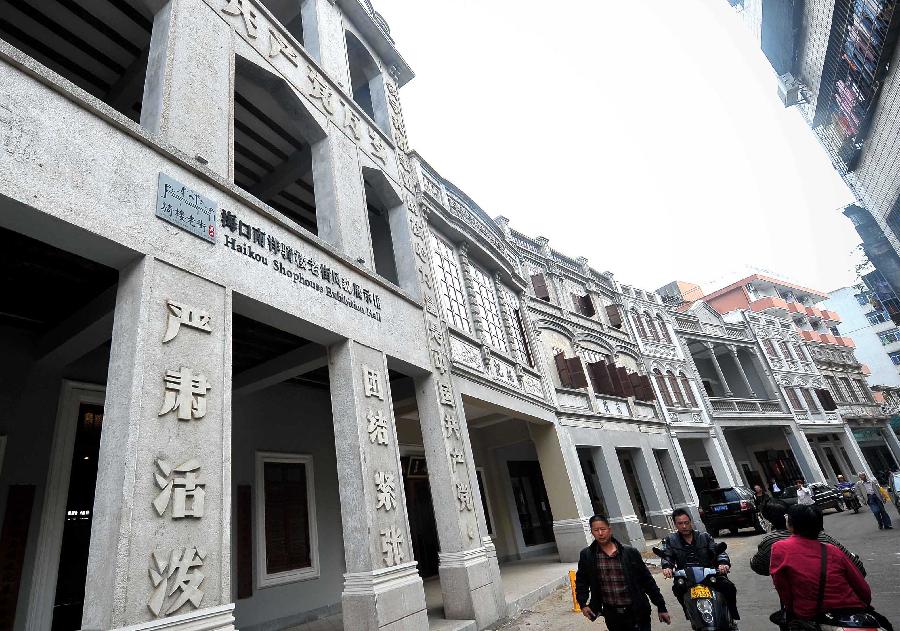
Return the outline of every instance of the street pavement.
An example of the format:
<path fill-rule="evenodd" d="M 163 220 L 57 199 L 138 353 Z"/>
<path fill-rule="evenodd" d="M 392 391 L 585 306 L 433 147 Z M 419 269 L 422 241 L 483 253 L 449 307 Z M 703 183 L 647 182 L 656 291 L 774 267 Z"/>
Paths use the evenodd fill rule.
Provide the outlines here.
<path fill-rule="evenodd" d="M 900 630 L 900 518 L 892 506 L 888 509 L 895 526 L 895 530 L 879 531 L 874 516 L 868 511 L 835 513 L 829 509 L 825 516 L 825 528 L 828 533 L 862 558 L 873 593 L 873 605 Z M 723 535 L 718 539 L 727 543 L 733 566 L 731 577 L 738 589 L 738 604 L 741 615 L 740 627 L 741 631 L 772 631 L 777 628 L 768 621 L 768 615 L 777 609 L 779 604 L 770 578 L 756 575 L 749 567 L 749 562 L 761 537 L 748 530 L 735 535 Z M 593 624 L 578 613 L 572 612 L 571 591 L 566 587 L 558 590 L 515 619 L 506 622 L 497 628 L 506 631 L 607 631 L 601 617 Z M 654 569 L 654 577 L 660 586 L 673 619 L 672 625 L 668 627 L 657 619 L 654 612 L 653 629 L 667 629 L 671 631 L 692 631 L 671 592 L 671 582 L 664 579 L 658 569 Z"/>

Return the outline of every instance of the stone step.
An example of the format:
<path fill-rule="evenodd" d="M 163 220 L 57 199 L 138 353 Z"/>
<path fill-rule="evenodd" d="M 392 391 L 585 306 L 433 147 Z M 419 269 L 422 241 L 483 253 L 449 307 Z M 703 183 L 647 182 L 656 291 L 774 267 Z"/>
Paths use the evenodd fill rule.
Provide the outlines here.
<path fill-rule="evenodd" d="M 475 620 L 450 620 L 431 615 L 428 617 L 429 627 L 429 631 L 477 631 Z"/>

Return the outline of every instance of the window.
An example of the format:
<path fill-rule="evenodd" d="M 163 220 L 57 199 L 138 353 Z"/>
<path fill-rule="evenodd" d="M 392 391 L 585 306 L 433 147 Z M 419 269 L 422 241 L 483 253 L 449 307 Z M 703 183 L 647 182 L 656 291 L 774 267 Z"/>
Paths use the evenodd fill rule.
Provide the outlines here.
<path fill-rule="evenodd" d="M 807 358 L 800 344 L 793 344 L 793 350 L 796 358 L 804 362 Z"/>
<path fill-rule="evenodd" d="M 772 358 L 778 358 L 778 353 L 776 348 L 774 344 L 771 339 L 767 338 L 763 340 L 763 344 L 767 355 Z"/>
<path fill-rule="evenodd" d="M 673 401 L 678 407 L 683 407 L 687 404 L 681 391 L 677 377 L 670 371 L 666 371 L 666 379 L 670 386 L 673 397 Z"/>
<path fill-rule="evenodd" d="M 854 388 L 849 378 L 845 377 L 841 377 L 840 382 L 847 394 L 849 398 L 845 400 L 855 402 L 860 402 L 858 394 Z"/>
<path fill-rule="evenodd" d="M 536 297 L 547 302 L 551 302 L 549 290 L 544 276 L 542 273 L 532 274 L 531 278 L 532 286 Z"/>
<path fill-rule="evenodd" d="M 893 364 L 900 366 L 900 351 L 897 351 L 889 353 L 888 354 Z"/>
<path fill-rule="evenodd" d="M 873 312 L 866 313 L 866 317 L 870 324 L 870 325 L 876 325 L 888 321 L 889 317 L 887 315 L 884 311 L 877 311 Z"/>
<path fill-rule="evenodd" d="M 862 294 L 856 294 L 855 297 L 857 300 L 859 305 L 865 305 L 869 304 L 869 300 L 867 296 L 866 295 L 861 293 Z"/>
<path fill-rule="evenodd" d="M 692 390 L 690 381 L 684 373 L 679 373 L 679 381 L 680 381 L 686 398 L 686 402 L 693 408 L 698 407 L 697 402 Z"/>
<path fill-rule="evenodd" d="M 791 347 L 785 340 L 780 341 L 780 345 L 782 349 L 784 358 L 787 360 L 795 359 L 794 358 Z"/>
<path fill-rule="evenodd" d="M 477 267 L 469 264 L 475 299 L 475 308 L 479 310 L 485 325 L 485 333 L 487 337 L 487 343 L 494 348 L 502 352 L 507 352 L 508 348 L 492 279 L 483 271 Z"/>
<path fill-rule="evenodd" d="M 572 293 L 573 304 L 577 312 L 587 317 L 593 317 L 596 313 L 594 306 L 589 294 L 581 295 Z"/>
<path fill-rule="evenodd" d="M 380 70 L 377 64 L 362 42 L 352 33 L 346 31 L 345 36 L 350 75 L 352 99 L 371 119 L 376 120 L 375 97 L 383 98 L 384 90 Z"/>
<path fill-rule="evenodd" d="M 656 317 L 656 322 L 662 342 L 663 341 L 667 343 L 672 343 L 666 324 L 663 318 L 659 314 Z"/>
<path fill-rule="evenodd" d="M 665 377 L 659 369 L 655 369 L 653 372 L 654 378 L 661 395 L 666 406 L 670 406 L 675 405 Z"/>
<path fill-rule="evenodd" d="M 815 412 L 818 410 L 818 406 L 816 404 L 816 400 L 811 390 L 807 388 L 801 388 L 800 391 L 802 395 L 807 407 L 811 412 Z"/>
<path fill-rule="evenodd" d="M 828 386 L 828 390 L 831 392 L 832 396 L 835 401 L 843 401 L 847 400 L 838 383 L 835 377 L 829 375 L 825 375 L 825 380 Z"/>
<path fill-rule="evenodd" d="M 312 457 L 308 455 L 262 452 L 256 453 L 257 534 L 258 564 L 257 575 L 259 588 L 318 577 L 319 572 L 315 510 Z"/>
<path fill-rule="evenodd" d="M 612 304 L 614 305 L 606 305 L 606 311 L 610 324 L 613 328 L 622 329 L 622 318 L 619 309 L 618 305 Z"/>
<path fill-rule="evenodd" d="M 511 291 L 507 288 L 503 287 L 507 315 L 512 323 L 513 333 L 517 341 L 520 355 L 520 360 L 530 367 L 534 367 L 534 363 L 521 315 L 518 297 Z"/>
<path fill-rule="evenodd" d="M 805 409 L 802 404 L 797 394 L 796 390 L 793 387 L 787 386 L 784 389 L 791 406 L 793 410 L 803 411 Z"/>
<path fill-rule="evenodd" d="M 869 388 L 863 379 L 858 378 L 853 380 L 858 393 L 862 402 L 874 402 L 871 392 Z"/>
<path fill-rule="evenodd" d="M 565 388 L 587 388 L 587 380 L 579 357 L 566 358 L 563 352 L 559 352 L 554 357 L 561 386 Z"/>
<path fill-rule="evenodd" d="M 631 316 L 636 330 L 638 335 L 642 339 L 647 339 L 647 334 L 640 314 L 635 311 L 631 311 Z"/>
<path fill-rule="evenodd" d="M 455 252 L 446 242 L 435 234 L 431 233 L 433 260 L 437 275 L 439 297 L 447 317 L 454 326 L 470 334 L 471 328 L 467 313 L 466 302 L 460 271 Z"/>
<path fill-rule="evenodd" d="M 877 334 L 881 342 L 885 346 L 895 342 L 900 341 L 900 329 L 894 328 L 887 331 L 881 332 Z"/>
<path fill-rule="evenodd" d="M 645 312 L 642 315 L 644 322 L 647 338 L 653 341 L 659 341 L 659 338 L 655 328 L 654 323 L 652 316 L 651 317 L 649 313 Z"/>

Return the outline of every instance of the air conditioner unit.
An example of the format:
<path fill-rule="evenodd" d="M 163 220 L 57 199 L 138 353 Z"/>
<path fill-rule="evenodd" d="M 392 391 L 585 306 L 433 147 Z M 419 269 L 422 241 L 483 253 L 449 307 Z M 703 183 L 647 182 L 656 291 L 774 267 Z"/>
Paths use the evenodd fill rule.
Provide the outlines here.
<path fill-rule="evenodd" d="M 791 73 L 786 73 L 778 77 L 778 95 L 785 107 L 790 107 L 798 104 L 804 101 L 802 92 L 803 86 Z"/>

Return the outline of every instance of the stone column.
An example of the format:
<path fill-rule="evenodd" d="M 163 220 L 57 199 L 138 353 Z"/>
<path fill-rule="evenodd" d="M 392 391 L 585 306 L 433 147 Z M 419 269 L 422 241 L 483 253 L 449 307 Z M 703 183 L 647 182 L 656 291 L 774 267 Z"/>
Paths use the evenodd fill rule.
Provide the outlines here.
<path fill-rule="evenodd" d="M 529 423 L 528 428 L 536 450 L 553 517 L 553 529 L 561 562 L 574 562 L 578 560 L 580 551 L 589 543 L 590 535 L 588 520 L 592 512 L 586 486 L 574 444 L 565 430 L 556 425 L 548 423 Z"/>
<path fill-rule="evenodd" d="M 721 434 L 721 430 L 713 426 L 710 430 L 710 437 L 702 440 L 704 447 L 720 486 L 733 486 L 739 483 L 740 477 L 737 473 L 737 468 L 730 450 L 724 438 Z"/>
<path fill-rule="evenodd" d="M 440 547 L 439 570 L 445 617 L 449 619 L 474 619 L 479 629 L 488 626 L 505 614 L 505 597 L 501 609 L 497 593 L 503 595 L 502 587 L 495 573 L 497 568 L 496 551 L 490 556 L 483 542 L 483 536 L 489 539 L 476 477 L 469 434 L 461 399 L 454 394 L 448 373 L 443 379 L 433 375 L 416 380 L 416 396 Z"/>
<path fill-rule="evenodd" d="M 886 444 L 892 455 L 895 462 L 895 465 L 900 466 L 900 443 L 896 434 L 890 424 L 887 424 L 879 429 Z"/>
<path fill-rule="evenodd" d="M 826 482 L 825 475 L 818 463 L 812 450 L 812 448 L 806 436 L 796 423 L 792 423 L 784 428 L 786 438 L 790 447 L 807 482 Z"/>
<path fill-rule="evenodd" d="M 622 542 L 642 550 L 645 546 L 644 536 L 627 488 L 624 475 L 614 446 L 604 445 L 590 450 L 598 476 L 604 501 L 615 536 Z"/>
<path fill-rule="evenodd" d="M 815 452 L 818 456 L 817 462 L 823 467 L 823 472 L 829 482 L 833 484 L 836 483 L 837 475 L 832 466 L 825 453 L 822 445 L 817 440 L 814 445 L 812 445 Z"/>
<path fill-rule="evenodd" d="M 725 391 L 725 396 L 730 398 L 734 396 L 729 386 L 719 363 L 715 352 L 713 343 L 708 342 L 704 342 L 704 346 L 708 349 L 716 373 Z"/>
<path fill-rule="evenodd" d="M 756 393 L 755 393 L 748 377 L 743 366 L 740 361 L 737 348 L 733 345 L 729 345 L 728 347 L 732 357 L 737 367 L 742 380 L 747 389 L 750 394 L 750 398 L 756 398 Z"/>
<path fill-rule="evenodd" d="M 468 255 L 468 243 L 463 241 L 458 244 L 458 250 L 465 293 L 467 302 L 473 325 L 473 331 L 475 336 L 482 345 L 482 352 L 486 366 L 484 367 L 488 370 L 487 360 L 489 356 L 487 349 L 487 335 L 486 331 L 487 327 L 483 314 L 478 306 L 478 302 L 476 298 L 470 263 Z"/>
<path fill-rule="evenodd" d="M 510 356 L 518 363 L 525 363 L 524 357 L 518 343 L 518 337 L 515 330 L 517 324 L 512 321 L 510 314 L 511 307 L 508 303 L 507 296 L 507 292 L 502 284 L 500 274 L 495 272 L 493 279 L 496 295 L 497 295 L 501 318 L 510 352 Z"/>
<path fill-rule="evenodd" d="M 329 370 L 339 486 L 346 572 L 341 600 L 344 620 L 351 621 L 353 628 L 366 631 L 428 628 L 423 586 L 411 550 L 409 529 L 386 359 L 382 352 L 348 339 L 329 348 Z"/>
<path fill-rule="evenodd" d="M 231 299 L 227 289 L 148 256 L 121 272 L 117 293 L 101 445 L 92 524 L 82 629 L 105 631 L 175 617 L 164 628 L 232 631 L 230 478 L 231 440 Z"/>
<path fill-rule="evenodd" d="M 338 5 L 330 0 L 312 0 L 301 3 L 304 43 L 304 47 L 323 69 L 338 85 L 349 93 L 351 89 L 342 11 Z"/>
<path fill-rule="evenodd" d="M 844 422 L 843 431 L 839 435 L 840 441 L 850 460 L 854 475 L 862 472 L 867 474 L 870 479 L 874 477 L 871 469 L 850 427 Z"/>
<path fill-rule="evenodd" d="M 632 450 L 634 463 L 638 479 L 641 486 L 649 520 L 653 526 L 657 536 L 662 537 L 666 536 L 672 527 L 669 521 L 673 507 L 667 493 L 666 486 L 662 478 L 661 472 L 652 449 L 644 444 L 639 450 Z"/>
<path fill-rule="evenodd" d="M 175 147 L 224 178 L 230 180 L 232 79 L 233 29 L 217 15 L 215 11 L 201 0 L 169 0 L 154 17 L 142 102 L 141 125 L 160 140 Z M 203 95 L 198 99 L 198 88 Z"/>
<path fill-rule="evenodd" d="M 545 368 L 547 364 L 543 345 L 540 340 L 538 332 L 531 319 L 528 303 L 529 299 L 525 291 L 521 291 L 518 295 L 520 309 L 519 314 L 522 321 L 526 343 L 529 347 L 534 364 L 533 369 L 540 373 L 545 400 L 552 404 L 556 401 L 555 387 Z"/>

